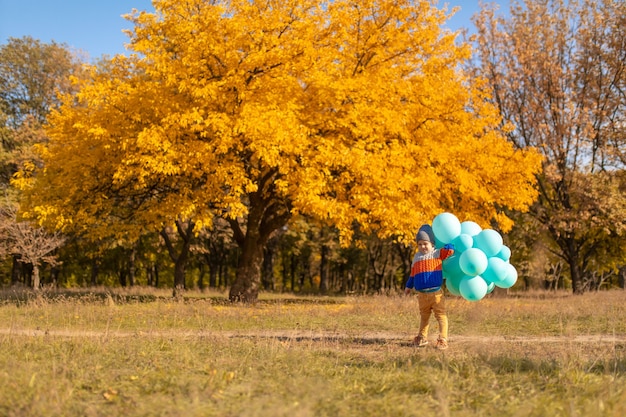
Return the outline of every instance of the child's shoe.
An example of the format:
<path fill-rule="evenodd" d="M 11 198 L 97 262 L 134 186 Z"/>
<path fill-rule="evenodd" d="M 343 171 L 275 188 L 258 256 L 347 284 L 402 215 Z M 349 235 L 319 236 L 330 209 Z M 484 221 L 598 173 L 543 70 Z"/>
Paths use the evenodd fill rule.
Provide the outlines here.
<path fill-rule="evenodd" d="M 447 339 L 439 337 L 435 346 L 435 347 L 440 350 L 444 350 L 448 348 L 448 344 Z"/>
<path fill-rule="evenodd" d="M 413 343 L 416 347 L 424 347 L 429 343 L 427 339 L 420 335 L 419 335 L 414 338 Z"/>

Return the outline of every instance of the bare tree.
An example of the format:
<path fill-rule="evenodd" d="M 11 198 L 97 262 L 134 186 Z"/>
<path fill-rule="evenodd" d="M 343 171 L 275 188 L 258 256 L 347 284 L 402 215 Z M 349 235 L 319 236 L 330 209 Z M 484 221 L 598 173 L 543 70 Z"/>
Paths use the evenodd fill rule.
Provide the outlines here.
<path fill-rule="evenodd" d="M 40 268 L 42 264 L 47 264 L 53 266 L 57 264 L 56 257 L 54 254 L 55 250 L 62 246 L 65 240 L 63 236 L 57 232 L 50 234 L 42 228 L 34 226 L 29 221 L 19 221 L 17 217 L 17 207 L 8 201 L 0 207 L 0 256 L 4 257 L 10 255 L 14 255 L 20 262 L 32 265 L 32 287 L 37 291 L 40 286 Z"/>

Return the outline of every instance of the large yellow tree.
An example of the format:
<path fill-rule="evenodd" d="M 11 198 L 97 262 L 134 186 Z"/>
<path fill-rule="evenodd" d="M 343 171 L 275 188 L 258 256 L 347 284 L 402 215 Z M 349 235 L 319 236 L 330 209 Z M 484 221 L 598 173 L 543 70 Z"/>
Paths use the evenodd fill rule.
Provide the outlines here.
<path fill-rule="evenodd" d="M 441 29 L 447 15 L 428 1 L 390 0 L 155 0 L 155 13 L 134 13 L 130 47 L 137 55 L 115 57 L 106 67 L 96 68 L 77 96 L 69 97 L 50 119 L 50 144 L 41 152 L 46 165 L 31 176 L 25 170 L 17 183 L 24 185 L 33 177 L 28 213 L 57 228 L 80 227 L 94 235 L 115 234 L 128 239 L 146 230 L 160 230 L 179 221 L 193 222 L 196 228 L 209 227 L 216 216 L 227 219 L 242 250 L 237 274 L 229 293 L 232 300 L 252 301 L 257 298 L 264 245 L 272 233 L 285 225 L 300 212 L 336 226 L 345 242 L 349 241 L 355 226 L 387 236 L 411 237 L 418 226 L 443 210 L 453 211 L 459 218 L 497 224 L 505 230 L 511 226 L 505 210 L 523 210 L 535 199 L 534 176 L 541 162 L 537 152 L 515 150 L 499 132 L 500 120 L 478 81 L 469 79 L 460 69 L 471 53 L 467 46 L 455 44 L 455 35 Z"/>

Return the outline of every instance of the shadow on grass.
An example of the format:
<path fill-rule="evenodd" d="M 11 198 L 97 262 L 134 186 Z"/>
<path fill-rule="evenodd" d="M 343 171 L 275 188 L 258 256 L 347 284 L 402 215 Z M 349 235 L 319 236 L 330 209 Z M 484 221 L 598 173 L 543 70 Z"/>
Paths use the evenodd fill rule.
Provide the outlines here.
<path fill-rule="evenodd" d="M 167 297 L 150 294 L 125 294 L 102 290 L 50 290 L 34 291 L 29 289 L 17 288 L 0 290 L 0 304 L 14 304 L 18 306 L 34 303 L 54 303 L 69 302 L 90 303 L 103 303 L 112 301 L 116 303 L 142 303 L 153 302 Z"/>
<path fill-rule="evenodd" d="M 117 304 L 148 303 L 160 301 L 189 303 L 200 302 L 206 302 L 214 305 L 229 306 L 241 306 L 241 304 L 232 302 L 225 296 L 204 294 L 195 292 L 175 298 L 169 290 L 145 289 L 136 287 L 125 289 L 97 288 L 73 289 L 45 289 L 38 291 L 23 287 L 13 287 L 0 290 L 0 304 L 8 304 L 23 305 L 40 302 L 57 303 L 74 301 L 80 303 L 102 303 L 113 302 Z M 286 297 L 279 297 L 268 299 L 259 299 L 252 305 L 311 305 L 324 305 L 343 304 L 344 300 L 340 297 L 324 296 L 298 296 L 294 298 Z"/>
<path fill-rule="evenodd" d="M 250 339 L 273 340 L 284 342 L 288 342 L 305 343 L 309 342 L 325 344 L 353 344 L 365 346 L 381 345 L 379 346 L 392 345 L 402 347 L 414 347 L 411 341 L 409 341 L 395 337 L 369 336 L 352 336 L 340 334 L 334 335 L 311 333 L 313 334 L 283 334 L 233 334 L 228 337 L 235 339 Z"/>

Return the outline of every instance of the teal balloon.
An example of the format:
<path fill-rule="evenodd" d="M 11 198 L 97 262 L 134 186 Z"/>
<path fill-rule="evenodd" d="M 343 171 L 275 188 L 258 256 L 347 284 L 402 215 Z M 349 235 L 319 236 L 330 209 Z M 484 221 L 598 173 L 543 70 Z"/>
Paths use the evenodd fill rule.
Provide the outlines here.
<path fill-rule="evenodd" d="M 508 266 L 509 264 L 500 258 L 496 257 L 489 257 L 488 260 L 488 265 L 485 271 L 481 275 L 487 283 L 496 283 L 503 282 L 507 276 L 509 272 Z"/>
<path fill-rule="evenodd" d="M 454 255 L 449 257 L 445 259 L 442 263 L 442 270 L 443 274 L 446 279 L 460 278 L 465 275 L 460 266 L 459 261 L 459 255 Z"/>
<path fill-rule="evenodd" d="M 473 238 L 468 234 L 462 233 L 451 242 L 454 246 L 455 253 L 459 254 L 472 247 L 473 245 Z"/>
<path fill-rule="evenodd" d="M 474 236 L 478 235 L 482 230 L 482 228 L 476 223 L 472 221 L 465 221 L 461 223 L 461 233 L 469 235 L 473 237 Z"/>
<path fill-rule="evenodd" d="M 484 279 L 480 276 L 476 276 L 470 277 L 463 277 L 459 285 L 459 290 L 462 297 L 469 301 L 478 301 L 483 298 L 487 294 L 488 286 Z"/>
<path fill-rule="evenodd" d="M 452 295 L 457 296 L 461 296 L 460 289 L 459 291 L 459 286 L 461 279 L 463 276 L 464 275 L 458 276 L 448 278 L 445 280 L 445 284 L 447 289 Z"/>
<path fill-rule="evenodd" d="M 503 244 L 501 249 L 496 256 L 502 259 L 507 262 L 510 260 L 511 255 L 511 251 L 509 247 Z"/>
<path fill-rule="evenodd" d="M 474 236 L 474 247 L 480 249 L 484 252 L 487 257 L 492 257 L 499 253 L 503 245 L 503 240 L 501 235 L 496 231 L 492 229 L 483 229 L 478 235 Z"/>
<path fill-rule="evenodd" d="M 459 260 L 459 264 L 461 269 L 466 275 L 471 276 L 476 276 L 481 274 L 487 269 L 488 263 L 488 259 L 484 252 L 477 248 L 470 248 L 465 251 L 460 255 Z"/>
<path fill-rule="evenodd" d="M 492 282 L 490 283 L 488 283 L 487 294 L 490 294 L 495 289 L 496 285 Z"/>
<path fill-rule="evenodd" d="M 435 235 L 435 245 L 434 245 L 436 249 L 443 248 L 445 245 L 445 243 L 441 242 Z"/>
<path fill-rule="evenodd" d="M 499 287 L 502 288 L 510 288 L 516 283 L 518 278 L 518 274 L 516 268 L 511 264 L 507 263 L 507 267 L 508 271 L 507 275 L 504 280 L 494 284 Z"/>
<path fill-rule="evenodd" d="M 450 213 L 442 213 L 433 218 L 432 228 L 437 240 L 444 244 L 451 243 L 461 232 L 461 225 L 457 217 Z"/>

